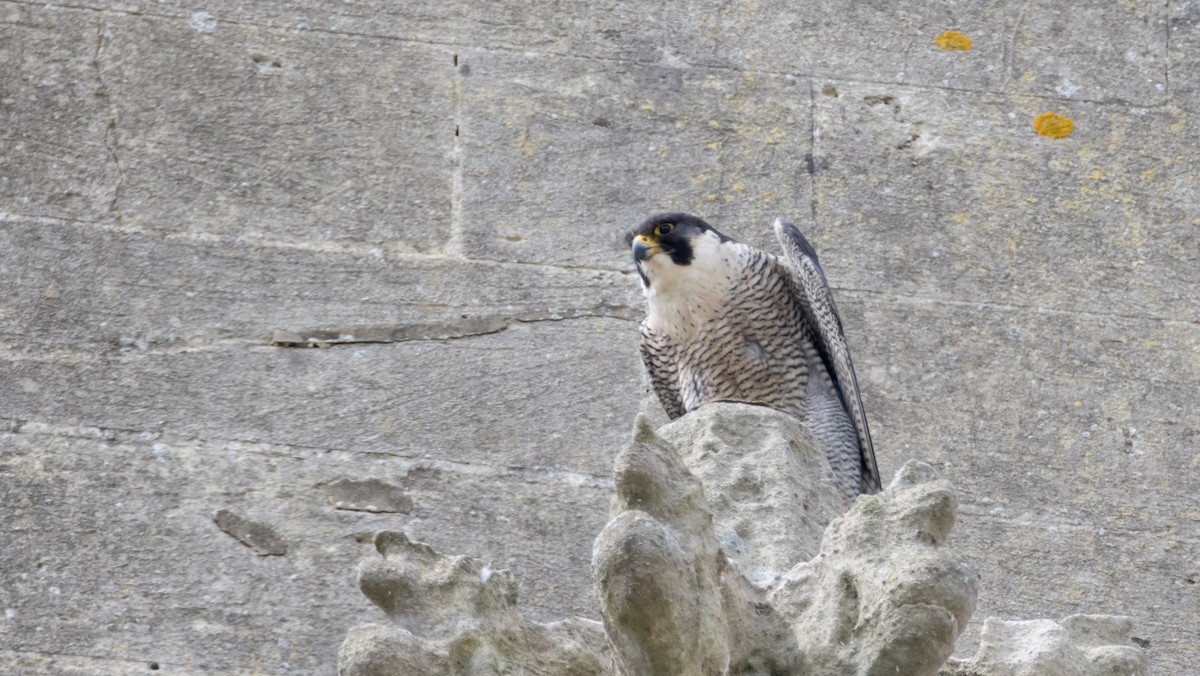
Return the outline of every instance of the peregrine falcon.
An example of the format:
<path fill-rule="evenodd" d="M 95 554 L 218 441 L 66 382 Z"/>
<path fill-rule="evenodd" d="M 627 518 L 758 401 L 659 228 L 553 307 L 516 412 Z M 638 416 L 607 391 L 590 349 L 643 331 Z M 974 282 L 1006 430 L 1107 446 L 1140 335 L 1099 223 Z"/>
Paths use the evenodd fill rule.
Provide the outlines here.
<path fill-rule="evenodd" d="M 848 502 L 861 493 L 877 493 L 882 485 L 850 354 L 832 295 L 814 249 L 794 225 L 776 219 L 774 229 L 783 251 L 782 258 L 760 251 L 725 236 L 700 218 L 684 213 L 664 213 L 651 217 L 626 234 L 648 303 L 647 316 L 641 326 L 641 353 L 657 395 L 671 420 L 714 400 L 759 403 L 797 416 L 814 435 L 823 448 Z"/>

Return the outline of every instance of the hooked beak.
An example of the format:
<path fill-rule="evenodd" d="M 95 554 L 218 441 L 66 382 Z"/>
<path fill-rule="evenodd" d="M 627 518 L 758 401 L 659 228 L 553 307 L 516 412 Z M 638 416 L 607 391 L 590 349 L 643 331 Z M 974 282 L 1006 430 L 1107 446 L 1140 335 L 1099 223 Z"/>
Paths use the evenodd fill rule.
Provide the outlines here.
<path fill-rule="evenodd" d="M 633 239 L 632 250 L 635 261 L 641 262 L 648 259 L 659 251 L 660 247 L 648 235 L 639 235 Z"/>

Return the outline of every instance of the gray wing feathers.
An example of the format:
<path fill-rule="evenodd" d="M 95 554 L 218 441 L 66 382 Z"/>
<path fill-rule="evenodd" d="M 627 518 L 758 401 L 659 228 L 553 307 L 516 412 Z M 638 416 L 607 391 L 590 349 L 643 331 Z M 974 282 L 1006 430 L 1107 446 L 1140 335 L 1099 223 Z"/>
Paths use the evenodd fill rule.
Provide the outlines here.
<path fill-rule="evenodd" d="M 641 327 L 641 341 L 640 346 L 642 357 L 651 381 L 652 386 L 670 420 L 678 419 L 686 412 L 678 385 L 676 361 L 674 357 L 672 346 L 660 336 L 654 333 L 644 322 Z"/>
<path fill-rule="evenodd" d="M 834 377 L 836 388 L 854 424 L 860 444 L 863 488 L 866 493 L 878 493 L 882 487 L 869 430 L 852 361 L 832 294 L 814 249 L 794 225 L 777 219 L 774 225 L 775 232 L 784 252 L 783 260 L 792 272 L 795 286 L 806 314 L 812 322 L 818 349 Z"/>

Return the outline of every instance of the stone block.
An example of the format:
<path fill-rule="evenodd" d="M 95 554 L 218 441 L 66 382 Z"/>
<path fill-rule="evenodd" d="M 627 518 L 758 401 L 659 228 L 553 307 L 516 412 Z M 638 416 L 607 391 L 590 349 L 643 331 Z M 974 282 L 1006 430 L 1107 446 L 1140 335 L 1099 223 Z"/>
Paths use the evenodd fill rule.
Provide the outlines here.
<path fill-rule="evenodd" d="M 379 247 L 328 250 L 244 243 L 232 245 L 203 238 L 174 237 L 34 219 L 0 218 L 0 274 L 10 281 L 0 289 L 0 342 L 13 351 L 41 352 L 48 349 L 95 352 L 119 352 L 195 348 L 230 340 L 260 347 L 274 340 L 276 331 L 294 333 L 301 346 L 321 337 L 325 343 L 384 343 L 444 339 L 498 331 L 511 323 L 586 317 L 640 318 L 638 284 L 635 275 L 588 269 L 566 269 L 384 253 Z"/>
<path fill-rule="evenodd" d="M 813 239 L 836 285 L 887 291 L 915 297 L 1169 318 L 1195 314 L 1200 293 L 1200 267 L 1191 264 L 1195 225 L 1200 209 L 1191 198 L 1199 181 L 1192 161 L 1178 150 L 1189 143 L 1185 116 L 1172 109 L 1132 111 L 1127 107 L 1074 103 L 1058 110 L 1077 119 L 1076 132 L 1063 140 L 1038 136 L 1031 127 L 1035 116 L 1051 104 L 1041 99 L 1000 97 L 886 85 L 818 82 L 815 198 L 818 223 Z"/>
<path fill-rule="evenodd" d="M 218 27 L 224 24 L 327 34 L 352 39 L 390 39 L 408 42 L 443 45 L 451 49 L 481 45 L 519 51 L 535 51 L 560 55 L 581 55 L 610 59 L 658 60 L 663 41 L 662 15 L 664 10 L 661 0 L 633 4 L 614 0 L 587 2 L 583 0 L 556 0 L 530 5 L 519 3 L 480 3 L 467 0 L 412 0 L 401 3 L 375 0 L 335 3 L 313 1 L 261 0 L 210 3 L 202 7 L 177 0 L 84 0 L 77 5 L 116 13 L 151 14 L 178 19 L 203 27 Z"/>
<path fill-rule="evenodd" d="M 18 419 L 147 431 L 168 430 L 176 434 L 390 454 L 406 459 L 429 458 L 508 466 L 556 468 L 605 475 L 613 450 L 626 431 L 620 422 L 636 412 L 642 377 L 636 351 L 636 326 L 622 319 L 584 319 L 518 323 L 500 332 L 459 340 L 340 346 L 329 349 L 295 349 L 228 343 L 210 347 L 133 350 L 123 353 L 58 352 L 10 358 L 5 365 L 12 377 L 0 381 L 7 414 Z M 500 413 L 521 402 L 521 415 Z"/>
<path fill-rule="evenodd" d="M 447 203 L 450 198 L 452 166 L 445 157 L 454 147 L 454 126 L 451 104 L 452 55 L 448 49 L 366 37 L 351 40 L 314 31 L 292 32 L 253 25 L 143 16 L 103 19 L 103 36 L 95 58 L 115 116 L 113 149 L 124 174 L 114 205 L 124 223 L 155 231 L 199 233 L 244 239 L 287 242 L 368 242 L 399 251 L 439 252 L 451 236 Z"/>
<path fill-rule="evenodd" d="M 6 637 L 0 665 L 13 667 L 10 673 L 128 673 L 155 670 L 219 674 L 243 670 L 249 664 L 280 674 L 328 671 L 345 628 L 373 611 L 355 590 L 353 567 L 369 550 L 373 531 L 406 528 L 518 572 L 526 584 L 519 590 L 523 605 L 535 616 L 596 615 L 587 577 L 592 540 L 603 522 L 610 481 L 463 463 L 406 463 L 388 455 L 190 438 L 153 433 L 9 422 L 0 435 L 0 495 L 4 496 L 5 547 L 0 552 L 0 565 L 8 581 L 0 595 L 0 624 Z M 339 480 L 385 480 L 412 499 L 411 515 L 339 510 L 328 502 L 330 486 Z M 287 546 L 286 553 L 263 557 L 216 526 L 211 517 L 219 509 L 271 527 Z M 553 537 L 554 548 L 530 548 L 528 541 Z"/>
<path fill-rule="evenodd" d="M 769 1 L 735 5 L 711 0 L 691 0 L 668 7 L 667 52 L 689 63 L 752 72 L 773 72 L 862 82 L 901 83 L 959 91 L 997 92 L 1153 106 L 1165 102 L 1167 46 L 1164 5 L 1144 0 L 1119 4 L 1097 0 L 1050 7 L 1026 5 L 1016 8 L 1007 4 L 943 5 L 927 3 L 846 4 L 826 1 L 801 4 Z M 949 28 L 964 33 L 973 41 L 970 51 L 946 51 L 935 45 L 935 38 Z"/>
<path fill-rule="evenodd" d="M 101 38 L 101 24 L 93 14 L 43 8 L 37 5 L 9 2 L 0 6 L 0 63 L 4 63 L 0 76 L 0 212 L 81 220 L 103 219 L 110 211 L 121 181 L 115 146 L 114 117 L 111 94 L 95 61 Z"/>
<path fill-rule="evenodd" d="M 808 82 L 788 76 L 758 76 L 715 69 L 564 58 L 475 50 L 459 55 L 463 106 L 461 133 L 463 246 L 466 255 L 506 260 L 629 269 L 631 265 L 622 235 L 651 213 L 687 209 L 731 230 L 740 230 L 746 242 L 771 242 L 770 224 L 776 216 L 808 211 L 809 182 L 805 170 L 810 137 Z M 724 218 L 737 215 L 736 226 Z"/>

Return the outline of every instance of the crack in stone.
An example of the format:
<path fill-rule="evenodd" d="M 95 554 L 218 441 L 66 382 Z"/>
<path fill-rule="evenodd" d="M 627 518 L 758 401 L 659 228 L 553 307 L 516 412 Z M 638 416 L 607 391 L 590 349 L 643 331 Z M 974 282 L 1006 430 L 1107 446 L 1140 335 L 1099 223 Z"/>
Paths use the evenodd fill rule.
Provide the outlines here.
<path fill-rule="evenodd" d="M 119 221 L 119 212 L 117 204 L 126 179 L 126 171 L 118 152 L 117 127 L 118 115 L 116 106 L 112 99 L 111 92 L 103 77 L 103 63 L 105 47 L 105 35 L 106 21 L 102 16 L 97 22 L 97 40 L 91 64 L 95 67 L 98 88 L 95 95 L 99 98 L 103 98 L 107 105 L 108 113 L 108 121 L 104 136 L 104 145 L 111 159 L 117 170 L 117 181 L 107 208 L 107 214 L 111 215 L 116 214 Z"/>
<path fill-rule="evenodd" d="M 810 181 L 810 222 L 815 225 L 819 223 L 818 216 L 818 198 L 817 169 L 818 164 L 817 137 L 818 123 L 817 125 L 816 79 L 809 79 L 809 87 L 810 143 L 808 169 Z"/>
<path fill-rule="evenodd" d="M 305 445 L 229 437 L 214 437 L 175 434 L 167 430 L 143 430 L 107 426 L 67 425 L 20 419 L 0 418 L 0 433 L 31 436 L 37 435 L 73 439 L 81 439 L 128 444 L 146 444 L 154 442 L 169 446 L 234 444 L 244 446 L 238 451 L 271 458 L 285 458 L 299 462 L 306 462 L 312 459 L 301 452 L 330 453 L 388 458 L 396 462 L 402 471 L 430 469 L 464 475 L 482 476 L 534 475 L 523 480 L 586 486 L 612 489 L 612 476 L 606 474 L 532 465 L 494 465 L 463 460 L 443 460 L 431 458 L 422 452 L 407 454 L 393 451 L 361 450 L 327 446 Z"/>
<path fill-rule="evenodd" d="M 1176 324 L 1200 326 L 1200 319 L 1183 319 L 1176 317 L 1163 317 L 1115 312 L 1100 312 L 1092 310 L 1073 310 L 981 300 L 946 299 L 894 294 L 890 292 L 870 289 L 846 287 L 833 287 L 836 292 L 885 297 L 896 301 L 932 305 L 963 306 L 975 307 L 982 306 L 1000 311 L 1019 310 L 1037 314 L 1049 313 L 1054 314 L 1076 315 L 1099 318 L 1116 318 L 1158 322 L 1169 325 Z"/>
<path fill-rule="evenodd" d="M 638 310 L 608 303 L 600 303 L 591 310 L 535 313 L 523 316 L 489 315 L 463 318 L 455 320 L 394 326 L 365 326 L 340 329 L 280 330 L 273 332 L 271 343 L 273 347 L 294 348 L 326 348 L 344 345 L 387 344 L 422 341 L 446 341 L 490 335 L 505 331 L 515 323 L 530 324 L 581 319 L 612 319 L 620 321 L 635 321 Z"/>
<path fill-rule="evenodd" d="M 178 663 L 147 658 L 143 659 L 84 654 L 59 651 L 36 650 L 25 648 L 20 649 L 14 648 L 0 648 L 0 654 L 25 655 L 37 655 L 60 661 L 65 659 L 82 660 L 93 660 L 98 662 L 137 665 L 138 674 L 145 669 L 146 664 L 167 665 L 177 665 Z"/>
<path fill-rule="evenodd" d="M 523 266 L 533 268 L 613 273 L 632 279 L 633 269 L 565 262 L 540 262 L 496 259 L 479 257 L 459 258 L 438 254 L 399 252 L 385 252 L 379 245 L 343 240 L 281 240 L 261 238 L 248 239 L 238 235 L 225 235 L 199 231 L 163 232 L 119 222 L 69 218 L 55 215 L 0 211 L 0 221 L 28 220 L 41 225 L 71 225 L 86 226 L 113 233 L 147 236 L 166 241 L 179 241 L 212 244 L 236 244 L 240 247 L 305 251 L 380 258 L 390 261 L 408 261 L 415 260 L 468 262 L 506 266 Z"/>
<path fill-rule="evenodd" d="M 453 58 L 451 80 L 451 121 L 453 129 L 450 154 L 453 164 L 451 171 L 449 190 L 449 222 L 450 234 L 445 246 L 446 253 L 454 258 L 466 259 L 465 244 L 466 235 L 463 222 L 464 180 L 464 166 L 462 132 L 465 78 L 469 72 L 469 65 L 461 60 L 459 53 L 454 53 Z"/>

